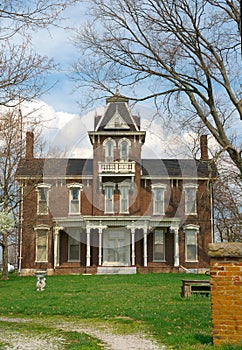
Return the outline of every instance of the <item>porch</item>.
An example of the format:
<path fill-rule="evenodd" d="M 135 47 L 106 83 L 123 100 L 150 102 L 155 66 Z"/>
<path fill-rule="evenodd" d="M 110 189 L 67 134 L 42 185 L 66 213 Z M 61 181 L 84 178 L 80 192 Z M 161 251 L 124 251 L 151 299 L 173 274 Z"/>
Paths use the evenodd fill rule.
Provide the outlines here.
<path fill-rule="evenodd" d="M 117 217 L 116 220 L 98 217 L 99 220 L 83 220 L 81 223 L 77 221 L 57 218 L 59 225 L 56 225 L 54 232 L 54 269 L 56 272 L 61 270 L 80 271 L 79 273 L 93 273 L 104 274 L 108 273 L 123 274 L 132 274 L 137 272 L 137 269 L 144 271 L 161 269 L 168 270 L 179 267 L 179 253 L 178 230 L 179 226 L 178 221 L 172 220 L 163 220 L 160 223 L 149 220 L 140 220 L 140 218 L 131 221 L 130 218 L 125 218 Z M 170 237 L 169 242 L 164 242 L 165 245 L 169 244 L 169 253 L 163 260 L 154 262 L 153 252 L 154 246 L 153 238 L 152 234 L 157 225 L 162 227 L 168 238 Z M 158 251 L 163 248 L 159 245 Z M 62 225 L 60 227 L 60 220 Z"/>

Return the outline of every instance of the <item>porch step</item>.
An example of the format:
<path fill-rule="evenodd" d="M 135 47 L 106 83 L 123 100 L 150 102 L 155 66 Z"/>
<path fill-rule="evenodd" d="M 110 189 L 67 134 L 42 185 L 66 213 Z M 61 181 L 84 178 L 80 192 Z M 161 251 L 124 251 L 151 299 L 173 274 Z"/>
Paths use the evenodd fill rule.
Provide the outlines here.
<path fill-rule="evenodd" d="M 97 274 L 136 274 L 137 272 L 137 271 L 136 267 L 122 267 L 106 266 L 102 266 L 97 268 Z"/>

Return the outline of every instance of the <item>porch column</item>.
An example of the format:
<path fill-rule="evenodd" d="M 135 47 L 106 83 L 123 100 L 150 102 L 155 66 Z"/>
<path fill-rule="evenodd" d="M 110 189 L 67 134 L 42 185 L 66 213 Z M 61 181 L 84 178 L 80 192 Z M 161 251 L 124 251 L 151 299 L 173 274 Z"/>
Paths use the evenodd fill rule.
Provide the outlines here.
<path fill-rule="evenodd" d="M 177 226 L 172 226 L 171 228 L 174 233 L 174 267 L 179 267 L 180 263 L 179 262 L 179 233 L 178 235 L 179 227 Z"/>
<path fill-rule="evenodd" d="M 54 229 L 54 270 L 58 265 L 59 267 L 59 233 L 61 228 L 57 226 Z"/>
<path fill-rule="evenodd" d="M 135 227 L 132 227 L 131 230 L 131 234 L 132 250 L 131 254 L 132 254 L 131 256 L 132 266 L 135 266 Z"/>
<path fill-rule="evenodd" d="M 134 266 L 135 266 L 135 234 L 136 226 L 133 220 L 131 224 L 132 225 L 128 225 L 125 227 L 130 230 L 131 234 L 131 265 Z"/>
<path fill-rule="evenodd" d="M 86 246 L 87 244 L 86 260 L 86 267 L 90 267 L 90 259 L 91 255 L 90 252 L 90 231 L 91 229 L 89 223 L 87 223 L 86 227 L 87 239 Z"/>
<path fill-rule="evenodd" d="M 147 260 L 148 256 L 147 251 L 147 234 L 148 228 L 146 227 L 143 228 L 144 238 L 144 267 L 147 267 Z"/>
<path fill-rule="evenodd" d="M 103 228 L 99 227 L 99 250 L 98 261 L 98 265 L 101 266 L 102 264 L 102 229 Z"/>

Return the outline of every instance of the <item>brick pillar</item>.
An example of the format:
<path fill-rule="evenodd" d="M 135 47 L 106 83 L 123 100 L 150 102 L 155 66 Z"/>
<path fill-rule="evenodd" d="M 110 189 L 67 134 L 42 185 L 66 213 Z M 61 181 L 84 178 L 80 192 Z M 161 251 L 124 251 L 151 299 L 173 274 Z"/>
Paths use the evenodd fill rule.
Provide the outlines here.
<path fill-rule="evenodd" d="M 212 310 L 213 339 L 214 345 L 227 344 L 242 344 L 242 243 L 218 243 L 214 244 L 209 244 L 209 248 L 208 253 L 210 257 L 211 294 Z"/>

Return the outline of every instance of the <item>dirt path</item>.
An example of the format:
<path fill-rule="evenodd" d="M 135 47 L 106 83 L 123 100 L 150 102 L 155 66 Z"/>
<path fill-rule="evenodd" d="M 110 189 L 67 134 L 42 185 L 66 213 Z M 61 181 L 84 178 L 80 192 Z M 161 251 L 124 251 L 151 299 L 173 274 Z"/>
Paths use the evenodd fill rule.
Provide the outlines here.
<path fill-rule="evenodd" d="M 114 334 L 111 329 L 107 328 L 101 329 L 90 325 L 78 323 L 68 322 L 50 323 L 51 327 L 61 329 L 65 331 L 75 331 L 80 333 L 84 333 L 99 339 L 102 343 L 105 350 L 165 350 L 166 346 L 159 346 L 156 341 L 152 339 L 145 334 L 136 333 L 132 334 Z M 44 339 L 31 335 L 31 334 L 27 336 L 19 334 L 13 334 L 7 331 L 0 332 L 0 339 L 8 344 L 3 350 L 42 350 L 46 349 L 57 350 L 62 350 L 62 343 L 63 339 L 46 335 Z M 41 323 L 41 321 L 17 318 L 0 317 L 0 321 L 13 322 L 28 322 Z"/>

